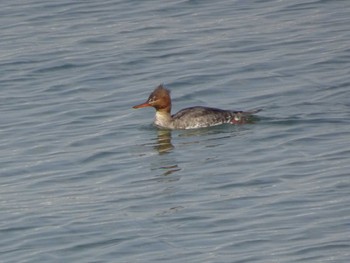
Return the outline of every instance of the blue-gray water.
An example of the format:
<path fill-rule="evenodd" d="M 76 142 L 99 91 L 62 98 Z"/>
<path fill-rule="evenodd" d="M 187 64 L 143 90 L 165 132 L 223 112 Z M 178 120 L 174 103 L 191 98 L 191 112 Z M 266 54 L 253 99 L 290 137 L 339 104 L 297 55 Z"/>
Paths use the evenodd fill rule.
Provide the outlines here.
<path fill-rule="evenodd" d="M 350 1 L 304 0 L 260 1 L 227 0 L 211 1 L 69 1 L 3 1 L 0 5 L 0 110 L 0 262 L 349 262 L 350 251 Z M 132 110 L 133 105 L 143 102 L 158 83 L 165 83 L 172 91 L 174 112 L 184 107 L 198 105 L 235 109 L 264 108 L 255 124 L 239 126 L 225 126 L 189 131 L 158 131 L 152 124 L 154 109 Z"/>

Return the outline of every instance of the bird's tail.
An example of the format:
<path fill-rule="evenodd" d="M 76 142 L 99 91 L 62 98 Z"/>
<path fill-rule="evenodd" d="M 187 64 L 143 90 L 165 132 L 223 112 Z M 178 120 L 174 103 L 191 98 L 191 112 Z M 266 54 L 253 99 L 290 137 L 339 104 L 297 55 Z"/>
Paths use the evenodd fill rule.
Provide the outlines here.
<path fill-rule="evenodd" d="M 251 123 L 255 123 L 253 122 L 259 119 L 253 115 L 259 112 L 263 109 L 255 109 L 253 110 L 245 111 L 241 111 L 235 112 L 233 117 L 230 122 L 233 124 L 240 124 Z"/>

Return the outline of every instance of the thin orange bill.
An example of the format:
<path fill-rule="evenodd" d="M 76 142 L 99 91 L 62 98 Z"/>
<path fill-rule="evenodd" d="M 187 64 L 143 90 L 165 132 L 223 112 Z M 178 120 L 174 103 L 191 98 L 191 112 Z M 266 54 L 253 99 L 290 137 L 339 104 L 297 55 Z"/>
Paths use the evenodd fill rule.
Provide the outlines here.
<path fill-rule="evenodd" d="M 134 109 L 142 108 L 147 107 L 151 107 L 151 105 L 147 102 L 137 105 L 133 106 Z"/>

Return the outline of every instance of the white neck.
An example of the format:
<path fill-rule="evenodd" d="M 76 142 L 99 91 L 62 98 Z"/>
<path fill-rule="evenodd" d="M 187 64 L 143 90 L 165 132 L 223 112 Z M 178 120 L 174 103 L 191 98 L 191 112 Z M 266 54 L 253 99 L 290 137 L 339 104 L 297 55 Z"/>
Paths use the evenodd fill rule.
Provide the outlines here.
<path fill-rule="evenodd" d="M 164 127 L 167 128 L 172 128 L 172 121 L 171 116 L 168 112 L 162 111 L 156 111 L 155 118 L 155 119 L 154 123 L 158 126 Z"/>

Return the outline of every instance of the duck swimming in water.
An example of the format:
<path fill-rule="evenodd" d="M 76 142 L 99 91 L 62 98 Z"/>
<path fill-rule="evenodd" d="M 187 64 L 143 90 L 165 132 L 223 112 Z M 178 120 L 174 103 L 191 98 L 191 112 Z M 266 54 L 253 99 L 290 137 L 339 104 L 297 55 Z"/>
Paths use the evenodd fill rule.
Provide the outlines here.
<path fill-rule="evenodd" d="M 132 107 L 136 109 L 147 107 L 154 107 L 156 111 L 154 123 L 161 128 L 172 129 L 191 129 L 200 128 L 225 124 L 243 124 L 251 121 L 253 115 L 261 110 L 241 111 L 224 110 L 216 108 L 197 106 L 183 109 L 171 116 L 171 102 L 170 91 L 160 84 L 150 95 L 146 102 Z"/>

